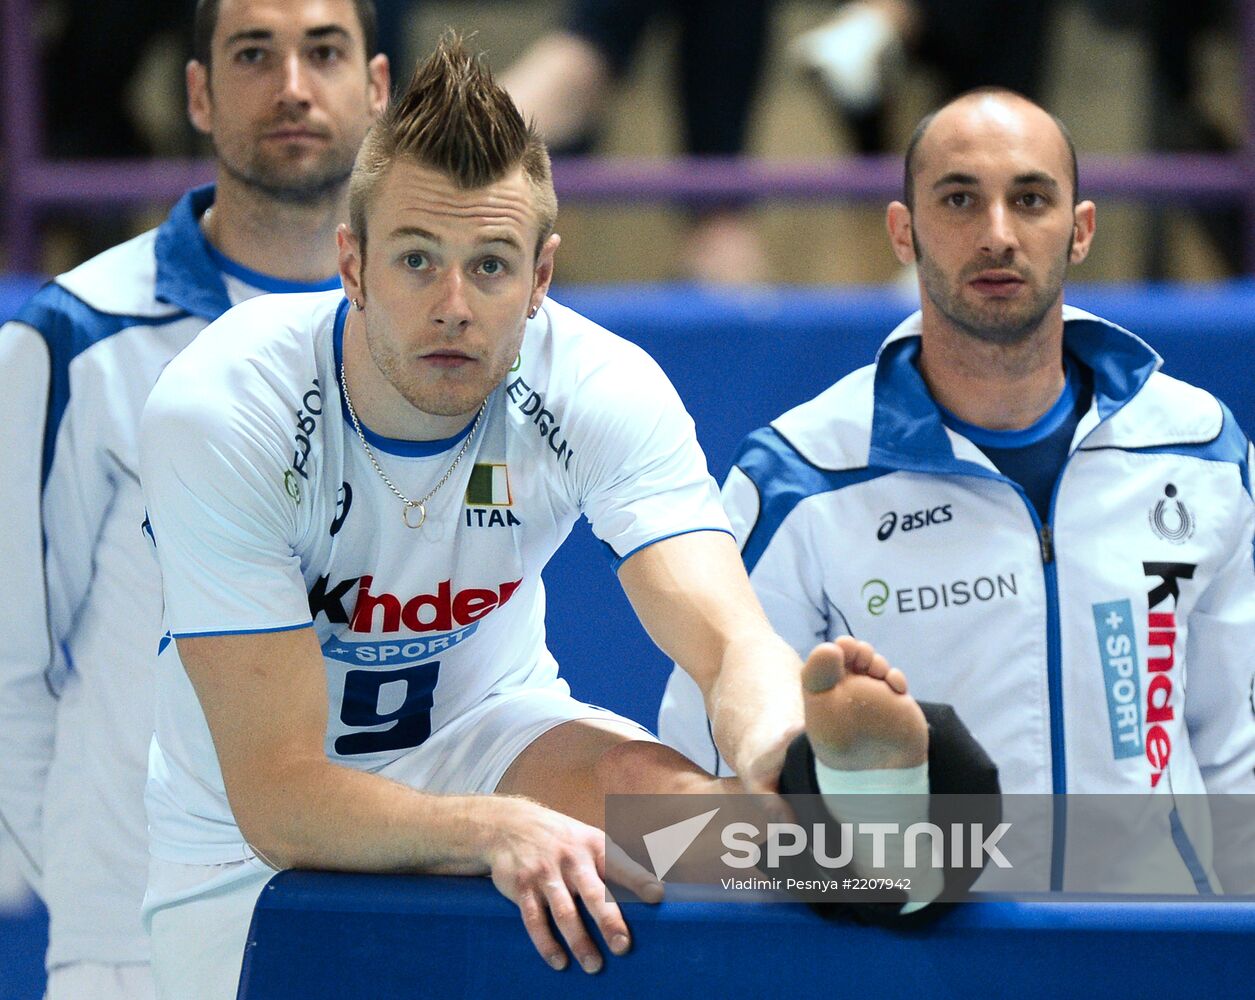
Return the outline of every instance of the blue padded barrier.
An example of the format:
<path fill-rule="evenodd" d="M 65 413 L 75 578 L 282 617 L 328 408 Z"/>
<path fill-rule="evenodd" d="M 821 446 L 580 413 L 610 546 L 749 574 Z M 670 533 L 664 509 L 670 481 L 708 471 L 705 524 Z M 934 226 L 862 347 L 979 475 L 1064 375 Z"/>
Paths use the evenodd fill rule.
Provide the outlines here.
<path fill-rule="evenodd" d="M 274 878 L 257 902 L 238 1000 L 328 1000 L 352 997 L 391 1000 L 431 997 L 675 998 L 810 997 L 903 1000 L 1088 997 L 1218 997 L 1234 995 L 1255 980 L 1255 903 L 974 903 L 952 911 L 924 932 L 903 932 L 826 922 L 801 905 L 685 901 L 680 886 L 658 907 L 625 903 L 624 911 L 636 940 L 629 956 L 609 959 L 602 973 L 592 977 L 574 969 L 553 973 L 535 953 L 514 907 L 484 879 L 285 872 Z"/>
<path fill-rule="evenodd" d="M 47 945 L 47 914 L 42 904 L 32 898 L 30 905 L 14 910 L 0 910 L 0 1000 L 40 1000 L 45 990 L 44 955 Z"/>

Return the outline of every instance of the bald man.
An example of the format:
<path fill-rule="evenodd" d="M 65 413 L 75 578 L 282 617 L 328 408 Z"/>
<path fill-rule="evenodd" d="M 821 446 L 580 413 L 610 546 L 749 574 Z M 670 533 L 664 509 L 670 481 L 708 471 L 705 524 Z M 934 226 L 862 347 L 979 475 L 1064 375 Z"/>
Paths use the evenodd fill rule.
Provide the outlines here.
<path fill-rule="evenodd" d="M 1248 872 L 1218 874 L 1229 858 L 1255 858 L 1255 831 L 1214 845 L 1205 810 L 1184 807 L 1190 793 L 1255 793 L 1255 574 L 1250 444 L 1227 408 L 1207 393 L 1159 372 L 1161 358 L 1131 332 L 1064 304 L 1064 273 L 1088 255 L 1095 230 L 1095 205 L 1078 199 L 1075 150 L 1062 122 L 1010 90 L 984 89 L 957 98 L 919 123 L 906 154 L 904 197 L 888 206 L 887 227 L 895 256 L 918 267 L 922 308 L 891 333 L 874 362 L 745 439 L 723 495 L 757 593 L 778 632 L 799 650 L 847 633 L 868 641 L 909 674 L 916 698 L 952 703 L 997 764 L 1005 793 L 1145 793 L 1117 801 L 1134 836 L 1102 860 L 1115 885 L 1152 869 L 1166 892 L 1252 891 Z M 679 672 L 670 681 L 660 717 L 661 737 L 696 760 L 724 774 L 695 690 Z M 1057 797 L 1040 856 L 1040 888 L 1093 891 L 1072 860 L 1094 845 L 1065 821 Z"/>

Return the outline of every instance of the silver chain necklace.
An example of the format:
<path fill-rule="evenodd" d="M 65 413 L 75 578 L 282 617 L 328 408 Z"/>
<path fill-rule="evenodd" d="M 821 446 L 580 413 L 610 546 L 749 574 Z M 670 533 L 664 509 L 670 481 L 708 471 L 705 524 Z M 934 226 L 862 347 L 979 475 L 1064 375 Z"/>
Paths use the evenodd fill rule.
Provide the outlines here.
<path fill-rule="evenodd" d="M 424 525 L 427 515 L 426 505 L 450 478 L 464 456 L 476 434 L 486 408 L 487 400 L 482 403 L 474 422 L 452 463 L 432 489 L 419 500 L 411 499 L 401 492 L 382 469 L 366 439 L 347 387 L 344 360 L 339 371 L 340 383 L 345 402 L 358 437 L 374 470 L 388 488 L 403 503 L 402 520 L 408 528 L 417 529 Z M 415 508 L 418 512 L 417 523 L 411 523 L 409 515 Z"/>

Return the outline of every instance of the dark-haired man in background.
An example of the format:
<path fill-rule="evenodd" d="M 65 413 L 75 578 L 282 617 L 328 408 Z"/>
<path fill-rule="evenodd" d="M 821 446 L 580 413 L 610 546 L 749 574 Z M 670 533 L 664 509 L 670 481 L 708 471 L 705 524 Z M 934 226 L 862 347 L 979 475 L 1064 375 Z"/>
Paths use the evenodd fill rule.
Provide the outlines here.
<path fill-rule="evenodd" d="M 50 910 L 49 999 L 134 1000 L 152 995 L 148 941 L 139 917 L 149 858 L 142 798 L 153 714 L 153 673 L 162 604 L 157 567 L 144 534 L 136 441 L 140 410 L 156 378 L 169 360 L 230 306 L 259 293 L 337 289 L 334 229 L 347 215 L 348 176 L 360 141 L 387 99 L 388 70 L 374 43 L 374 8 L 368 0 L 202 0 L 195 13 L 194 57 L 187 67 L 188 113 L 194 125 L 214 140 L 217 184 L 188 192 L 162 226 L 108 251 L 46 285 L 0 333 L 0 462 L 10 526 L 0 541 L 0 568 L 11 590 L 0 626 L 0 816 L 21 850 L 25 870 Z"/>

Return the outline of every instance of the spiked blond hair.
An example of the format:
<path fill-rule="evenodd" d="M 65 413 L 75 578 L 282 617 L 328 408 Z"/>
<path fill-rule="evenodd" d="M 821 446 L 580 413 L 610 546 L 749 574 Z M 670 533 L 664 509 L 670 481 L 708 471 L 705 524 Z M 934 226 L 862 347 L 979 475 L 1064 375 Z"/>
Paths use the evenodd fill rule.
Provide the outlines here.
<path fill-rule="evenodd" d="M 550 160 L 546 147 L 531 124 L 525 121 L 507 92 L 495 83 L 481 56 L 470 52 L 461 36 L 451 30 L 444 34 L 432 55 L 418 66 L 405 92 L 393 100 L 368 133 L 356 159 L 349 186 L 350 226 L 365 253 L 367 208 L 380 181 L 397 159 L 406 158 L 447 175 L 457 187 L 468 190 L 483 187 L 504 177 L 521 165 L 532 189 L 534 206 L 540 223 L 536 254 L 553 231 L 557 210 Z"/>

